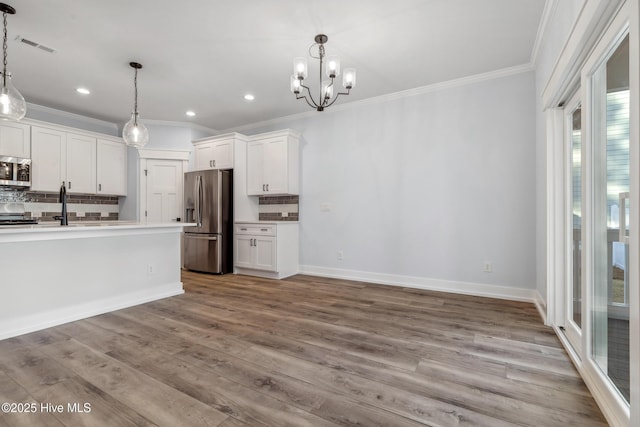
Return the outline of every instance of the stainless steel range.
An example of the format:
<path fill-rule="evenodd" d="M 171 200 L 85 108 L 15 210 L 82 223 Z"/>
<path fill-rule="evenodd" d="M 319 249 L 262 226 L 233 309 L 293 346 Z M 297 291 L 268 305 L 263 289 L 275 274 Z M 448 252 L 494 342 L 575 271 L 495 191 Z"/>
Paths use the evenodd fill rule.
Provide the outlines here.
<path fill-rule="evenodd" d="M 14 225 L 37 224 L 39 220 L 32 218 L 27 218 L 26 216 L 25 207 L 23 202 L 0 202 L 0 225 Z"/>

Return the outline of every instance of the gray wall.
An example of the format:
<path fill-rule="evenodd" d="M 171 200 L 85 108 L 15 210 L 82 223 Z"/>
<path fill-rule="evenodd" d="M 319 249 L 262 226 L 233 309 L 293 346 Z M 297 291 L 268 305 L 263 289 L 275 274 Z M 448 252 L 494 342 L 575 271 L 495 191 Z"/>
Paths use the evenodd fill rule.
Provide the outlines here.
<path fill-rule="evenodd" d="M 302 133 L 300 214 L 301 226 L 301 265 L 337 271 L 366 272 L 533 289 L 536 284 L 536 175 L 535 76 L 532 71 L 389 101 L 365 104 L 332 113 L 331 109 L 301 118 L 282 119 L 275 123 L 238 130 L 248 135 L 276 129 L 291 128 Z M 484 261 L 492 261 L 494 273 L 482 272 Z M 337 260 L 337 251 L 344 251 L 344 261 Z M 327 204 L 332 208 L 329 212 L 321 208 Z"/>

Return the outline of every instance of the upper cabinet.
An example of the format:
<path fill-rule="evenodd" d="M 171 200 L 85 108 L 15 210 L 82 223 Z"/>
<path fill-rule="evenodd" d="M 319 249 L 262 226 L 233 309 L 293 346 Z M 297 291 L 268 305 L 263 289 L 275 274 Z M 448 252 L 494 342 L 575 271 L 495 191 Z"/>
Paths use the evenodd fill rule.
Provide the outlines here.
<path fill-rule="evenodd" d="M 96 139 L 82 135 L 64 132 L 59 130 L 32 126 L 32 171 L 33 176 L 31 190 L 36 191 L 58 191 L 64 182 L 69 193 L 95 193 L 96 177 L 95 173 L 96 163 Z"/>
<path fill-rule="evenodd" d="M 61 183 L 65 183 L 68 193 L 115 195 L 126 195 L 126 152 L 124 143 L 113 140 L 99 139 L 91 134 L 67 132 L 61 129 L 36 126 L 31 126 L 31 135 L 32 181 L 31 191 L 55 192 L 60 190 Z"/>
<path fill-rule="evenodd" d="M 124 143 L 102 139 L 97 139 L 97 194 L 114 195 L 126 195 L 126 147 Z"/>
<path fill-rule="evenodd" d="M 83 135 L 67 133 L 66 138 L 66 177 L 67 191 L 70 193 L 75 193 L 92 194 L 96 192 L 96 138 Z"/>
<path fill-rule="evenodd" d="M 282 131 L 272 132 L 251 136 L 247 146 L 247 195 L 299 195 L 299 134 L 289 129 Z"/>
<path fill-rule="evenodd" d="M 31 142 L 30 133 L 31 126 L 20 123 L 7 122 L 0 124 L 0 156 L 4 156 L 24 158 L 31 158 L 30 140 Z"/>
<path fill-rule="evenodd" d="M 234 148 L 235 134 L 226 134 L 193 141 L 195 153 L 195 160 L 196 170 L 217 169 L 232 169 L 234 166 Z"/>
<path fill-rule="evenodd" d="M 32 180 L 31 191 L 58 191 L 63 181 L 66 181 L 66 133 L 61 131 L 33 126 L 32 131 Z"/>

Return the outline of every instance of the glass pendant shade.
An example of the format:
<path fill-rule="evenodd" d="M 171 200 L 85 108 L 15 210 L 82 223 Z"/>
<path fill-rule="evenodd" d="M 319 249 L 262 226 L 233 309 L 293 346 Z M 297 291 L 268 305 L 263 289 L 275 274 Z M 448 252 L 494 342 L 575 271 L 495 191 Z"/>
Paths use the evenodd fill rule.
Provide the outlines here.
<path fill-rule="evenodd" d="M 147 129 L 144 125 L 138 118 L 138 112 L 133 112 L 131 118 L 125 125 L 123 129 L 123 138 L 126 144 L 134 147 L 139 148 L 143 147 L 148 142 L 149 138 L 149 134 Z"/>
<path fill-rule="evenodd" d="M 344 70 L 343 81 L 343 87 L 347 89 L 352 89 L 356 84 L 356 72 L 355 68 L 348 68 Z"/>
<path fill-rule="evenodd" d="M 333 86 L 331 81 L 327 80 L 323 81 L 322 89 L 323 97 L 326 101 L 327 100 L 333 97 Z"/>
<path fill-rule="evenodd" d="M 340 74 L 340 60 L 338 56 L 333 55 L 327 57 L 327 61 L 325 66 L 326 72 L 327 77 L 331 78 L 333 77 L 334 78 Z"/>
<path fill-rule="evenodd" d="M 3 77 L 0 71 L 0 84 L 2 84 L 2 88 L 0 90 L 0 119 L 5 120 L 20 120 L 26 115 L 26 103 L 24 98 L 12 83 L 10 73 Z"/>
<path fill-rule="evenodd" d="M 294 75 L 291 76 L 290 87 L 291 91 L 295 94 L 299 94 L 300 93 L 301 85 L 301 81 Z"/>
<path fill-rule="evenodd" d="M 307 62 L 305 58 L 301 57 L 298 57 L 294 59 L 294 76 L 299 77 L 297 78 L 302 77 L 303 79 L 307 77 Z"/>

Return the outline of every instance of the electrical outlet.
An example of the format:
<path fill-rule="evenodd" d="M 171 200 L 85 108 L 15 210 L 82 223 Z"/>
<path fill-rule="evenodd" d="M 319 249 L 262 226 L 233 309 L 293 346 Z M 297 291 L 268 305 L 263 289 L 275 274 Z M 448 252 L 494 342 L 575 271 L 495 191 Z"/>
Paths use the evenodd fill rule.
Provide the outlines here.
<path fill-rule="evenodd" d="M 281 217 L 285 218 L 289 216 L 289 213 L 287 212 L 281 212 Z"/>
<path fill-rule="evenodd" d="M 483 271 L 487 273 L 491 273 L 492 271 L 492 263 L 489 261 L 485 261 L 484 264 Z"/>
<path fill-rule="evenodd" d="M 337 259 L 340 260 L 340 261 L 344 259 L 344 252 L 341 250 L 337 252 Z"/>

